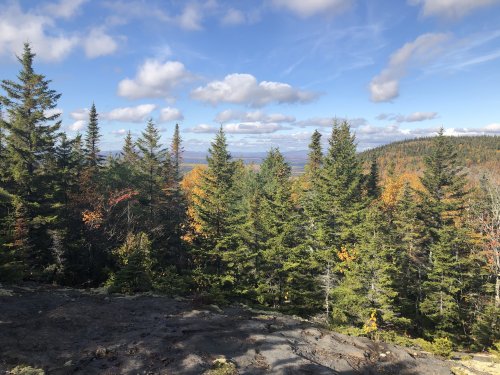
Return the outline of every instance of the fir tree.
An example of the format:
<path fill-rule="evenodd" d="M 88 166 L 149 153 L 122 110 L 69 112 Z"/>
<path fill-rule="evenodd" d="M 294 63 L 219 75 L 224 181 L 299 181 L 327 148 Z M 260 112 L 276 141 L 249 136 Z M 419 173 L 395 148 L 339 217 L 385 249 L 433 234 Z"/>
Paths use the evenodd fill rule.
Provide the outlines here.
<path fill-rule="evenodd" d="M 96 169 L 100 167 L 102 163 L 102 158 L 99 154 L 100 151 L 99 146 L 99 140 L 101 136 L 99 132 L 98 115 L 96 108 L 93 102 L 89 114 L 89 119 L 87 128 L 85 136 L 85 155 L 87 168 Z"/>
<path fill-rule="evenodd" d="M 314 184 L 319 179 L 321 168 L 323 164 L 323 156 L 321 142 L 321 134 L 316 129 L 311 137 L 311 141 L 309 145 L 308 161 L 305 167 L 305 171 L 308 176 L 310 181 Z"/>
<path fill-rule="evenodd" d="M 181 180 L 181 169 L 180 169 L 182 162 L 182 152 L 183 154 L 182 140 L 180 135 L 179 126 L 180 125 L 176 124 L 171 146 L 172 163 L 173 173 L 174 180 L 178 182 Z"/>
<path fill-rule="evenodd" d="M 53 193 L 55 171 L 54 154 L 60 126 L 59 113 L 46 114 L 55 108 L 61 95 L 49 88 L 50 81 L 42 75 L 35 73 L 33 66 L 34 57 L 30 45 L 26 42 L 22 57 L 18 58 L 22 68 L 18 75 L 19 81 L 3 80 L 0 86 L 6 91 L 6 96 L 0 96 L 0 102 L 5 108 L 8 120 L 2 119 L 2 127 L 7 130 L 5 142 L 8 162 L 6 186 L 11 194 L 16 196 L 16 208 L 19 230 L 15 230 L 16 236 L 15 243 L 31 244 L 23 246 L 28 268 L 32 271 L 39 271 L 52 262 L 50 251 L 51 240 L 48 230 L 57 217 L 56 202 Z"/>
<path fill-rule="evenodd" d="M 463 292 L 468 282 L 466 274 L 467 269 L 469 246 L 466 239 L 465 230 L 459 221 L 465 207 L 465 177 L 457 159 L 457 154 L 452 145 L 443 134 L 443 128 L 434 140 L 429 156 L 425 160 L 426 169 L 421 181 L 425 189 L 422 193 L 422 211 L 423 219 L 430 233 L 430 239 L 428 246 L 429 269 L 427 275 L 427 279 L 423 284 L 425 297 L 421 305 L 421 310 L 435 325 L 439 329 L 451 332 L 457 332 L 465 316 L 462 316 Z"/>
<path fill-rule="evenodd" d="M 377 160 L 375 157 L 372 160 L 370 167 L 370 171 L 367 177 L 366 184 L 366 188 L 367 196 L 371 199 L 377 199 L 380 197 L 379 174 L 379 170 Z"/>
<path fill-rule="evenodd" d="M 152 120 L 151 118 L 147 124 L 146 128 L 137 142 L 137 146 L 140 152 L 139 169 L 140 172 L 143 176 L 143 190 L 145 194 L 148 208 L 149 208 L 148 221 L 151 226 L 155 221 L 154 214 L 155 208 L 155 204 L 161 191 L 162 173 L 162 163 L 164 160 L 165 153 L 160 142 L 160 135 L 158 130 Z"/>
<path fill-rule="evenodd" d="M 138 155 L 135 148 L 135 144 L 133 140 L 131 131 L 129 130 L 124 140 L 124 144 L 122 148 L 121 155 L 123 162 L 128 164 L 132 166 L 136 163 L 138 159 Z"/>
<path fill-rule="evenodd" d="M 329 143 L 329 148 L 324 160 L 324 165 L 322 177 L 322 197 L 324 210 L 323 215 L 323 227 L 327 237 L 327 245 L 338 250 L 342 246 L 350 246 L 356 243 L 356 229 L 361 220 L 363 206 L 361 196 L 361 183 L 362 179 L 361 166 L 356 154 L 355 136 L 350 134 L 350 125 L 345 121 L 340 124 L 335 121 Z"/>
<path fill-rule="evenodd" d="M 230 290 L 234 284 L 234 276 L 232 275 L 233 257 L 230 252 L 237 247 L 237 233 L 236 229 L 241 219 L 238 209 L 238 192 L 234 190 L 235 177 L 237 169 L 237 164 L 231 160 L 231 156 L 227 149 L 226 137 L 221 127 L 210 147 L 207 158 L 208 166 L 203 174 L 199 192 L 194 195 L 195 204 L 194 210 L 199 222 L 199 228 L 200 234 L 197 245 L 193 254 L 196 263 L 200 265 L 202 272 L 210 278 L 209 282 L 212 295 L 218 293 L 223 289 Z M 207 282 L 202 280 L 202 284 Z"/>

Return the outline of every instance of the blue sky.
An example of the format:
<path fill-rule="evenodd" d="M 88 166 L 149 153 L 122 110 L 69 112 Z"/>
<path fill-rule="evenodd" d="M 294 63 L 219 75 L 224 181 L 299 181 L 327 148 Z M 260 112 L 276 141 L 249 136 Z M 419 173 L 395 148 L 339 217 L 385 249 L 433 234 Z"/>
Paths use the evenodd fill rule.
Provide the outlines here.
<path fill-rule="evenodd" d="M 0 79 L 13 79 L 19 68 L 15 55 L 21 53 L 23 42 L 30 41 L 37 55 L 36 69 L 52 80 L 52 87 L 63 94 L 58 107 L 62 111 L 63 127 L 71 135 L 84 131 L 88 108 L 94 101 L 100 116 L 103 150 L 120 149 L 126 130 L 139 136 L 148 118 L 153 118 L 161 130 L 164 142 L 169 142 L 175 123 L 179 122 L 187 150 L 206 150 L 215 131 L 222 123 L 233 151 L 262 151 L 276 145 L 285 150 L 305 150 L 315 128 L 328 135 L 334 118 L 349 120 L 357 137 L 359 150 L 401 139 L 434 134 L 442 125 L 448 134 L 500 134 L 500 0 L 194 0 L 190 1 L 88 0 L 18 1 L 0 0 Z"/>

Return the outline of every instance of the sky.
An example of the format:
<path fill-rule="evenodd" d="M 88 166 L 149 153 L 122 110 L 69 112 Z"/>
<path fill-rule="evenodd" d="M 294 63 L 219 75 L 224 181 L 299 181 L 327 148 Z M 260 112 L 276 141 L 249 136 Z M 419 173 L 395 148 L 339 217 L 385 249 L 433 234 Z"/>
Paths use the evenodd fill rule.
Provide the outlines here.
<path fill-rule="evenodd" d="M 62 0 L 42 1 L 0 0 L 0 79 L 14 79 L 20 67 L 15 55 L 21 55 L 23 43 L 29 41 L 35 53 L 35 70 L 51 80 L 51 88 L 63 94 L 56 109 L 61 113 L 63 129 L 72 136 L 85 131 L 88 109 L 94 102 L 99 114 L 102 137 L 101 148 L 108 151 L 121 149 L 125 132 L 139 136 L 150 118 L 158 125 L 164 144 L 170 141 L 175 124 L 179 123 L 186 150 L 205 151 L 221 125 L 225 130 L 231 150 L 241 152 L 264 151 L 276 146 L 284 151 L 305 150 L 315 128 L 328 138 L 334 119 L 349 121 L 361 150 L 398 140 L 433 135 L 442 126 L 449 135 L 500 135 L 500 0 L 147 0 Z"/>

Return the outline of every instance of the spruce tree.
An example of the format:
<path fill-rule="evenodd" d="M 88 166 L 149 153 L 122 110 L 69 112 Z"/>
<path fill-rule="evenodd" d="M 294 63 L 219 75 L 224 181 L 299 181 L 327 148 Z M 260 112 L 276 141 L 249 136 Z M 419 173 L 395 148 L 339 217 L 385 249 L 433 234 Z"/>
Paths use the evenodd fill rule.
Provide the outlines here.
<path fill-rule="evenodd" d="M 391 236 L 388 240 L 396 250 L 396 262 L 395 287 L 398 293 L 397 302 L 402 317 L 409 319 L 412 323 L 412 331 L 422 335 L 422 319 L 420 306 L 424 296 L 423 291 L 423 282 L 425 281 L 428 268 L 428 258 L 425 245 L 427 241 L 428 232 L 420 216 L 420 210 L 416 195 L 407 183 L 403 188 L 400 198 L 397 202 L 394 211 L 387 212 L 387 221 L 391 223 Z"/>
<path fill-rule="evenodd" d="M 89 112 L 89 119 L 85 136 L 85 151 L 86 163 L 87 167 L 94 170 L 100 167 L 102 163 L 102 156 L 99 155 L 100 150 L 99 147 L 99 140 L 101 136 L 99 132 L 98 115 L 96 108 L 94 103 L 93 103 Z"/>
<path fill-rule="evenodd" d="M 208 167 L 203 173 L 199 191 L 194 194 L 194 212 L 199 221 L 199 233 L 193 253 L 194 261 L 199 267 L 194 276 L 200 289 L 204 289 L 213 295 L 217 295 L 223 290 L 229 291 L 233 288 L 235 279 L 233 274 L 234 258 L 231 251 L 237 247 L 237 230 L 241 217 L 238 211 L 239 204 L 238 193 L 234 188 L 236 174 L 238 165 L 232 160 L 231 155 L 227 149 L 227 145 L 225 133 L 221 127 L 210 147 L 207 159 Z"/>
<path fill-rule="evenodd" d="M 174 180 L 178 182 L 181 180 L 181 169 L 183 148 L 182 145 L 182 140 L 180 135 L 179 126 L 180 125 L 176 124 L 171 146 L 172 163 L 173 173 Z"/>
<path fill-rule="evenodd" d="M 146 200 L 149 211 L 147 217 L 149 225 L 156 223 L 155 216 L 155 205 L 161 192 L 162 172 L 162 164 L 164 160 L 165 153 L 160 142 L 160 134 L 151 118 L 147 124 L 146 128 L 137 142 L 137 146 L 140 152 L 140 158 L 138 163 L 139 167 L 139 173 L 143 175 L 142 184 L 142 190 Z"/>
<path fill-rule="evenodd" d="M 465 186 L 466 182 L 462 167 L 458 163 L 456 150 L 444 135 L 442 128 L 434 141 L 429 155 L 425 160 L 426 169 L 421 180 L 425 190 L 421 193 L 423 219 L 429 231 L 428 253 L 429 267 L 426 280 L 423 284 L 425 297 L 421 304 L 421 309 L 425 316 L 431 320 L 436 328 L 444 331 L 457 333 L 460 328 L 461 322 L 465 321 L 463 305 L 465 303 L 463 293 L 470 281 L 467 276 L 467 272 L 470 248 L 462 222 L 466 193 Z"/>
<path fill-rule="evenodd" d="M 2 121 L 2 127 L 7 130 L 5 141 L 7 159 L 8 159 L 5 185 L 10 193 L 15 196 L 16 227 L 13 247 L 19 247 L 19 253 L 23 258 L 30 273 L 38 273 L 53 261 L 50 250 L 52 240 L 48 232 L 57 217 L 57 212 L 53 186 L 55 173 L 54 153 L 60 126 L 59 113 L 46 114 L 55 108 L 61 95 L 49 88 L 50 81 L 40 74 L 35 73 L 33 65 L 35 55 L 27 42 L 24 46 L 23 56 L 17 58 L 22 66 L 17 82 L 10 80 L 2 80 L 1 87 L 5 90 L 6 96 L 0 96 L 0 102 L 8 115 Z"/>
<path fill-rule="evenodd" d="M 355 136 L 351 134 L 349 123 L 345 121 L 341 123 L 335 122 L 331 134 L 328 151 L 325 157 L 322 178 L 322 197 L 324 210 L 322 223 L 327 239 L 327 246 L 338 250 L 342 246 L 353 246 L 357 240 L 356 230 L 362 218 L 363 203 L 361 197 L 361 187 L 362 177 L 361 166 L 356 154 Z"/>
<path fill-rule="evenodd" d="M 128 164 L 128 165 L 132 167 L 136 163 L 138 159 L 138 155 L 135 148 L 135 144 L 133 140 L 131 131 L 129 130 L 124 140 L 124 144 L 122 148 L 121 155 L 123 162 Z"/>
<path fill-rule="evenodd" d="M 379 174 L 379 170 L 377 160 L 375 156 L 372 160 L 369 173 L 366 180 L 366 190 L 367 196 L 371 199 L 378 199 L 380 196 L 380 190 L 379 181 L 380 179 Z"/>
<path fill-rule="evenodd" d="M 316 129 L 311 137 L 311 141 L 308 147 L 309 147 L 308 160 L 305 169 L 306 174 L 308 174 L 309 180 L 314 184 L 318 179 L 320 175 L 321 168 L 323 164 L 323 156 L 321 143 L 321 139 L 322 135 Z"/>

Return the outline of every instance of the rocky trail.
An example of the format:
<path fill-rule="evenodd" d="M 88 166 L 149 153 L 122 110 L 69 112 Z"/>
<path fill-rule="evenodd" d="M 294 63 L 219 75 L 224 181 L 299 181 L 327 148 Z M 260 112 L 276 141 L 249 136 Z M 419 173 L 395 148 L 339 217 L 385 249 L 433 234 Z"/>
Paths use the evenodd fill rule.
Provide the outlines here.
<path fill-rule="evenodd" d="M 220 374 L 337 374 L 345 375 L 366 374 L 397 374 L 406 375 L 429 374 L 494 374 L 500 367 L 487 362 L 481 372 L 457 361 L 447 361 L 419 351 L 371 341 L 365 338 L 351 337 L 328 331 L 306 321 L 279 314 L 257 312 L 243 306 L 220 309 L 216 306 L 200 307 L 189 301 L 149 295 L 130 296 L 109 296 L 98 290 L 85 291 L 29 284 L 18 286 L 4 286 L 0 288 L 0 373 L 7 373 L 16 366 L 22 364 L 42 369 L 48 374 L 195 374 L 209 373 L 215 359 L 222 358 L 233 364 L 231 372 L 220 372 Z"/>

